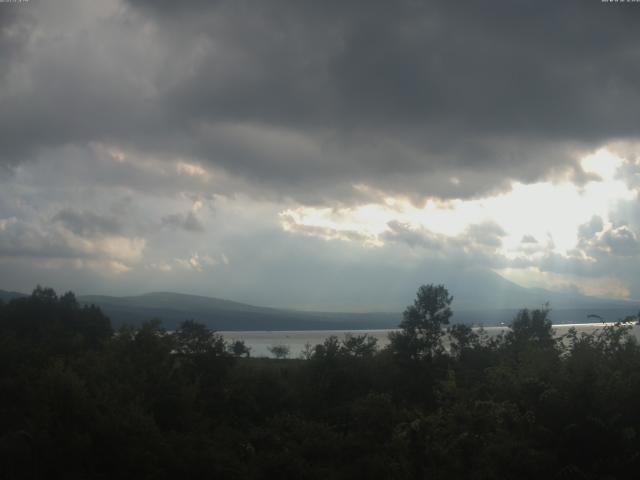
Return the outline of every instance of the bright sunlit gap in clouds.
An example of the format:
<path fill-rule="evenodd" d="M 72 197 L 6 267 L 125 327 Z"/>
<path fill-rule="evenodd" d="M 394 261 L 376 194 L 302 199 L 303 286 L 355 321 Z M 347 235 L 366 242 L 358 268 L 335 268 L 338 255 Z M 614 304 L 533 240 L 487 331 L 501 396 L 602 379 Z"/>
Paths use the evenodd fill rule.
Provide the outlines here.
<path fill-rule="evenodd" d="M 369 246 L 385 245 L 384 234 L 390 231 L 392 222 L 398 222 L 412 232 L 436 234 L 448 239 L 462 236 L 472 225 L 489 224 L 495 225 L 504 231 L 500 247 L 494 252 L 508 259 L 534 258 L 551 253 L 566 256 L 578 244 L 578 228 L 597 215 L 610 227 L 609 214 L 619 202 L 633 199 L 636 193 L 615 175 L 625 160 L 603 148 L 581 160 L 582 169 L 594 177 L 583 185 L 577 185 L 568 180 L 556 182 L 549 181 L 530 184 L 514 182 L 508 192 L 489 197 L 469 200 L 454 200 L 444 203 L 428 199 L 424 207 L 418 208 L 405 198 L 386 197 L 382 202 L 340 209 L 304 207 L 286 210 L 280 214 L 284 229 L 332 239 L 360 241 Z M 556 277 L 537 275 L 532 270 L 504 269 L 500 273 L 518 283 L 533 286 L 557 284 L 562 282 Z M 614 290 L 607 292 L 622 297 L 626 291 L 616 284 Z M 597 288 L 585 286 L 584 292 L 597 293 Z"/>

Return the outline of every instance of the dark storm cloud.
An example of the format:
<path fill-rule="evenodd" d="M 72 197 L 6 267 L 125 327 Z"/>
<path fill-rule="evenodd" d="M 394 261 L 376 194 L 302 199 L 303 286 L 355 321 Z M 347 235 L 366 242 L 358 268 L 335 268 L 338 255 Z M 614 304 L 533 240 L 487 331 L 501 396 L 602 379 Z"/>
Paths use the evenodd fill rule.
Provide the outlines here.
<path fill-rule="evenodd" d="M 99 141 L 145 152 L 209 162 L 259 187 L 310 203 L 348 199 L 350 184 L 362 183 L 418 199 L 425 196 L 468 197 L 508 187 L 508 179 L 532 181 L 572 168 L 577 181 L 584 177 L 575 163 L 577 154 L 612 139 L 635 137 L 640 113 L 640 65 L 638 54 L 640 9 L 635 5 L 611 5 L 593 1 L 534 2 L 512 1 L 472 2 L 369 1 L 177 2 L 130 1 L 126 4 L 105 1 L 100 12 L 86 11 L 74 21 L 80 2 L 31 2 L 19 11 L 3 3 L 0 50 L 6 56 L 0 101 L 0 139 L 4 163 L 16 164 L 43 148 Z"/>

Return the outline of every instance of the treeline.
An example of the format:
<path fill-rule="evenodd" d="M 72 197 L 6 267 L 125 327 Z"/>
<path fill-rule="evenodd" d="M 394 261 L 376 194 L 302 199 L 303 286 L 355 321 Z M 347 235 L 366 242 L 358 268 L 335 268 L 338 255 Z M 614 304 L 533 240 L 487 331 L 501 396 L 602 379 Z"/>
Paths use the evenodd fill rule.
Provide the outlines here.
<path fill-rule="evenodd" d="M 166 332 L 158 321 L 113 332 L 108 318 L 96 308 L 80 306 L 71 292 L 58 297 L 53 290 L 37 288 L 30 297 L 0 304 L 0 478 L 101 479 L 113 478 L 330 479 L 539 479 L 637 478 L 640 459 L 640 348 L 625 326 L 606 327 L 592 335 L 570 334 L 555 340 L 546 309 L 519 312 L 506 335 L 490 338 L 463 325 L 448 326 L 452 299 L 443 286 L 421 286 L 414 304 L 406 309 L 401 327 L 386 349 L 378 349 L 374 338 L 366 336 L 331 337 L 306 351 L 306 360 L 253 359 L 242 342 L 231 343 L 198 323 L 185 321 L 176 332 Z M 453 339 L 449 350 L 442 347 L 445 331 Z"/>

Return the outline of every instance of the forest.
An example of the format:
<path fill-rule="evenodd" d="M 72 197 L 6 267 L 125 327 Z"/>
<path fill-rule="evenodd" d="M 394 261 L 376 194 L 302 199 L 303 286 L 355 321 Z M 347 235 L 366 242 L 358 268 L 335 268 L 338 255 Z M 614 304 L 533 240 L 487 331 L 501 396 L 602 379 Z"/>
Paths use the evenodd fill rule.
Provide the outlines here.
<path fill-rule="evenodd" d="M 0 479 L 169 479 L 188 478 L 255 479 L 603 479 L 636 478 L 640 460 L 640 347 L 626 325 L 604 326 L 593 334 L 554 336 L 547 308 L 519 311 L 505 334 L 492 338 L 466 325 L 451 323 L 453 299 L 443 285 L 422 285 L 387 347 L 379 349 L 374 338 L 362 334 L 328 338 L 296 359 L 253 358 L 243 342 L 230 342 L 202 325 L 187 319 L 175 331 L 166 331 L 160 321 L 151 319 L 141 327 L 121 327 L 116 331 L 98 307 L 80 305 L 72 292 L 58 296 L 52 289 L 37 287 L 30 296 L 0 303 Z"/>

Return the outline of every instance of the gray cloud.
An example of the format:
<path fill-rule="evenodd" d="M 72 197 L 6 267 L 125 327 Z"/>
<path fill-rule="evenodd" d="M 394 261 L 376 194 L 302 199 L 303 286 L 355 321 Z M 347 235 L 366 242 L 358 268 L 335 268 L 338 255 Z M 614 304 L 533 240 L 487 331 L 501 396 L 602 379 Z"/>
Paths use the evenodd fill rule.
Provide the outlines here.
<path fill-rule="evenodd" d="M 11 217 L 0 221 L 0 257 L 9 257 L 56 258 L 72 258 L 76 256 L 77 252 L 69 246 L 68 242 L 63 233 L 56 230 L 47 230 L 40 226 Z"/>
<path fill-rule="evenodd" d="M 602 236 L 601 242 L 608 247 L 611 254 L 616 256 L 631 257 L 636 257 L 640 252 L 640 240 L 634 231 L 633 231 L 626 226 L 622 226 L 617 228 L 606 231 Z"/>
<path fill-rule="evenodd" d="M 122 223 L 115 216 L 109 215 L 102 215 L 87 211 L 75 211 L 71 209 L 63 209 L 54 216 L 52 220 L 59 223 L 72 232 L 81 236 L 94 236 L 103 234 L 112 235 L 116 235 L 122 233 Z"/>
<path fill-rule="evenodd" d="M 195 232 L 200 233 L 205 231 L 204 227 L 196 215 L 191 211 L 185 214 L 179 213 L 171 214 L 163 216 L 161 220 L 162 225 L 191 232 Z"/>
<path fill-rule="evenodd" d="M 594 237 L 595 235 L 603 230 L 604 226 L 602 218 L 598 216 L 593 216 L 591 220 L 587 223 L 582 225 L 578 228 L 578 238 L 580 242 L 588 241 Z"/>
<path fill-rule="evenodd" d="M 289 215 L 283 215 L 281 218 L 281 222 L 287 231 L 303 234 L 303 235 L 319 237 L 325 239 L 354 241 L 360 243 L 365 243 L 372 240 L 372 238 L 362 233 L 355 230 L 335 229 L 336 228 L 299 224 Z"/>
<path fill-rule="evenodd" d="M 412 247 L 422 247 L 436 252 L 444 249 L 448 239 L 442 235 L 438 235 L 430 231 L 423 228 L 418 229 L 412 228 L 408 225 L 395 220 L 387 223 L 390 230 L 382 235 L 383 240 L 387 241 L 404 243 Z"/>
<path fill-rule="evenodd" d="M 25 43 L 27 42 L 30 32 L 33 27 L 33 20 L 22 4 L 22 6 L 13 6 L 3 9 L 0 15 L 0 58 L 4 59 L 0 64 L 0 82 L 9 69 L 7 67 L 13 59 L 18 58 L 23 52 Z"/>
<path fill-rule="evenodd" d="M 502 243 L 501 239 L 506 233 L 500 226 L 493 222 L 487 222 L 471 225 L 463 232 L 456 236 L 449 236 L 433 232 L 423 227 L 415 227 L 396 221 L 390 221 L 387 225 L 390 229 L 381 235 L 381 239 L 386 242 L 405 244 L 413 248 L 421 248 L 428 252 L 435 257 L 461 260 L 471 264 L 494 268 L 503 267 L 507 260 L 495 253 Z"/>
<path fill-rule="evenodd" d="M 573 255 L 579 258 L 587 256 L 598 261 L 591 265 L 592 269 L 601 273 L 607 270 L 611 272 L 628 269 L 621 266 L 619 261 L 622 257 L 627 261 L 639 260 L 640 248 L 640 237 L 635 230 L 624 222 L 619 225 L 614 224 L 605 226 L 601 218 L 594 215 L 591 220 L 578 228 L 578 243 Z"/>
<path fill-rule="evenodd" d="M 480 245 L 488 247 L 497 248 L 501 246 L 502 242 L 501 238 L 506 235 L 504 229 L 494 222 L 483 222 L 485 223 L 470 225 L 463 237 L 471 239 Z"/>
<path fill-rule="evenodd" d="M 78 233 L 66 228 L 62 228 L 42 222 L 20 220 L 12 217 L 0 220 L 0 259 L 5 260 L 15 258 L 30 259 L 37 263 L 59 261 L 50 265 L 63 266 L 66 261 L 68 266 L 78 266 L 85 262 L 91 267 L 96 266 L 98 262 L 113 262 L 109 265 L 116 269 L 128 269 L 124 262 L 135 261 L 139 259 L 145 247 L 145 239 L 137 237 L 95 235 L 98 231 L 81 229 Z M 73 227 L 79 226 L 75 218 Z"/>
<path fill-rule="evenodd" d="M 592 280 L 601 279 L 603 289 L 607 289 L 612 278 L 623 283 L 628 290 L 631 298 L 636 299 L 640 298 L 640 283 L 636 273 L 640 265 L 640 237 L 637 231 L 626 224 L 618 225 L 605 224 L 600 217 L 594 215 L 590 221 L 580 226 L 578 230 L 578 241 L 576 247 L 565 255 L 554 252 L 548 246 L 538 251 L 541 255 L 534 258 L 525 256 L 521 256 L 504 262 L 508 266 L 514 268 L 536 267 L 539 271 L 563 275 L 572 275 Z M 625 213 L 623 209 L 616 214 Z"/>
<path fill-rule="evenodd" d="M 639 103 L 638 64 L 634 47 L 640 38 L 637 9 L 591 2 L 492 2 L 490 6 L 435 2 L 336 2 L 253 2 L 250 8 L 236 2 L 111 2 L 97 6 L 75 1 L 56 3 L 33 1 L 5 21 L 1 38 L 2 51 L 10 50 L 0 96 L 0 135 L 5 163 L 16 164 L 46 148 L 97 141 L 132 148 L 150 155 L 181 156 L 207 162 L 249 182 L 244 188 L 264 189 L 309 203 L 352 201 L 351 183 L 362 183 L 411 196 L 467 197 L 506 188 L 510 178 L 528 182 L 570 170 L 578 181 L 585 176 L 574 163 L 578 154 L 610 139 L 635 137 Z"/>
<path fill-rule="evenodd" d="M 504 232 L 494 223 L 474 225 L 451 238 L 392 220 L 380 238 L 385 246 L 365 249 L 378 239 L 362 231 L 298 224 L 277 214 L 302 204 L 327 205 L 382 203 L 388 193 L 402 195 L 419 205 L 427 197 L 466 198 L 508 190 L 512 179 L 526 182 L 567 175 L 577 184 L 590 178 L 576 163 L 581 154 L 614 139 L 629 161 L 621 170 L 628 184 L 637 189 L 640 169 L 634 148 L 640 111 L 639 10 L 636 5 L 613 5 L 575 0 L 530 2 L 500 0 L 481 3 L 401 1 L 275 0 L 270 2 L 101 0 L 31 1 L 20 5 L 0 4 L 0 274 L 30 288 L 38 281 L 64 279 L 65 288 L 150 289 L 199 289 L 199 293 L 235 296 L 235 292 L 248 292 L 245 300 L 274 305 L 385 304 L 403 305 L 417 283 L 452 279 L 466 265 L 495 268 L 538 266 L 543 271 L 594 277 L 616 274 L 638 293 L 638 199 L 613 211 L 606 225 L 598 216 L 580 228 L 578 246 L 567 256 L 552 253 L 552 241 L 525 235 L 521 258 L 505 258 L 499 252 Z M 176 262 L 216 259 L 216 269 L 176 269 Z M 113 260 L 120 281 L 110 283 L 96 274 Z M 43 260 L 69 261 L 56 269 Z M 395 288 L 386 301 L 377 297 Z"/>

